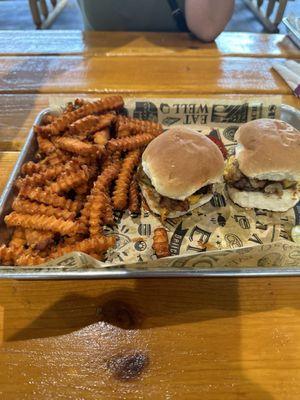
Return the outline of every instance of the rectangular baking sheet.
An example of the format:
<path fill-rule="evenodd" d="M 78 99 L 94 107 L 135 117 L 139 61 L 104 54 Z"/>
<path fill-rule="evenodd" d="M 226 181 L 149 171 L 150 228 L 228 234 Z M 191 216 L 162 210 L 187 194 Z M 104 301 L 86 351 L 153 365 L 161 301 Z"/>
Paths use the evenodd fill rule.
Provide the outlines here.
<path fill-rule="evenodd" d="M 245 277 L 262 276 L 300 276 L 300 263 L 290 268 L 287 261 L 285 266 L 268 267 L 268 258 L 276 253 L 276 243 L 259 246 L 262 261 L 255 268 L 237 267 L 232 268 L 220 265 L 212 266 L 210 260 L 218 258 L 219 251 L 208 251 L 206 262 L 199 262 L 195 256 L 184 255 L 151 261 L 151 266 L 146 262 L 135 263 L 133 266 L 121 264 L 107 265 L 101 264 L 87 255 L 75 252 L 49 263 L 45 266 L 23 267 L 6 266 L 0 267 L 0 278 L 29 279 L 94 279 L 172 277 L 226 277 L 241 276 Z M 5 242 L 10 234 L 4 223 L 4 216 L 10 212 L 13 199 L 15 195 L 14 182 L 19 175 L 22 165 L 33 158 L 37 145 L 33 130 L 31 130 L 17 162 L 0 199 L 0 242 Z M 300 112 L 293 107 L 280 105 L 280 118 L 285 121 L 300 129 Z M 300 260 L 300 249 L 295 243 L 288 241 L 285 245 L 290 257 Z M 239 248 L 231 255 L 229 250 L 223 254 L 228 258 L 239 256 L 241 260 L 253 246 Z M 44 116 L 50 110 L 43 110 L 36 119 L 34 124 L 39 124 Z M 299 219 L 300 211 L 296 212 L 296 224 L 300 223 Z"/>

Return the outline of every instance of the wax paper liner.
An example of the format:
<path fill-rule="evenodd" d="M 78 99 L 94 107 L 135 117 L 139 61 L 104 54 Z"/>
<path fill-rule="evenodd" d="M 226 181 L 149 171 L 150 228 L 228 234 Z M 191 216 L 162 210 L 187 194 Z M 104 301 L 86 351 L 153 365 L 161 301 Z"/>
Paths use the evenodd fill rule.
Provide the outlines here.
<path fill-rule="evenodd" d="M 154 228 L 162 225 L 160 220 L 144 208 L 140 216 L 119 212 L 115 213 L 116 226 L 112 229 L 107 228 L 105 233 L 117 236 L 117 247 L 109 251 L 105 262 L 100 262 L 81 253 L 72 253 L 45 264 L 50 267 L 54 265 L 60 266 L 123 269 L 182 268 L 256 267 L 284 266 L 289 267 L 300 265 L 300 247 L 291 241 L 291 230 L 294 225 L 299 223 L 299 211 L 297 207 L 284 213 L 274 213 L 260 209 L 246 210 L 229 201 L 224 184 L 215 186 L 215 194 L 210 202 L 181 218 L 167 219 L 164 225 L 167 229 L 170 242 L 171 257 L 157 260 L 152 249 L 152 240 Z M 255 98 L 234 100 L 215 99 L 126 99 L 124 114 L 136 118 L 153 120 L 162 123 L 165 129 L 178 125 L 185 125 L 224 143 L 229 155 L 234 152 L 236 131 L 241 124 L 257 118 L 280 118 L 280 97 L 275 97 L 271 100 Z M 53 110 L 59 111 L 61 105 L 70 99 L 62 99 L 61 97 L 52 103 Z"/>

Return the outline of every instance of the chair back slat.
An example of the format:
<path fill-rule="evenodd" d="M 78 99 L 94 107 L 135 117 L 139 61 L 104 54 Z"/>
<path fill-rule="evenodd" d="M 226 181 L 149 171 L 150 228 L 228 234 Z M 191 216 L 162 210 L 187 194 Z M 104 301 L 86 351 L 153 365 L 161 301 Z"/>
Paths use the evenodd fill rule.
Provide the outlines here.
<path fill-rule="evenodd" d="M 273 12 L 274 10 L 275 4 L 277 0 L 269 0 L 269 1 L 266 12 L 266 16 L 269 18 Z"/>
<path fill-rule="evenodd" d="M 45 29 L 49 27 L 57 16 L 62 10 L 66 4 L 67 4 L 68 0 L 51 0 L 47 2 L 47 0 L 29 0 L 29 3 L 34 23 L 38 29 Z"/>
<path fill-rule="evenodd" d="M 40 0 L 40 5 L 42 13 L 45 19 L 46 18 L 47 18 L 49 13 L 47 4 L 45 0 Z"/>
<path fill-rule="evenodd" d="M 282 20 L 286 7 L 288 0 L 244 0 L 244 2 L 252 11 L 255 15 L 269 32 L 278 32 L 278 26 Z M 274 6 L 278 3 L 277 7 Z"/>

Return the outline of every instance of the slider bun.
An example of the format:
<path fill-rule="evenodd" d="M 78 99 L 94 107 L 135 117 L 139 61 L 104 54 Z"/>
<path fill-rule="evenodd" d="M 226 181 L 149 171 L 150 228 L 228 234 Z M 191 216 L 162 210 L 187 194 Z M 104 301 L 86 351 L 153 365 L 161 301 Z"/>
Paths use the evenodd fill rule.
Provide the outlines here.
<path fill-rule="evenodd" d="M 210 201 L 213 196 L 213 194 L 211 190 L 210 192 L 204 195 L 202 195 L 199 201 L 191 206 L 190 207 L 187 211 L 169 211 L 167 215 L 167 218 L 176 218 L 184 215 L 190 211 L 191 211 L 205 204 Z M 156 202 L 154 198 L 149 196 L 149 193 L 146 188 L 144 184 L 140 184 L 142 194 L 146 201 L 150 209 L 154 214 L 161 215 L 161 212 L 157 202 Z"/>
<path fill-rule="evenodd" d="M 208 184 L 214 183 L 221 180 L 224 168 L 224 161 L 223 156 L 217 145 L 203 134 L 188 128 L 182 126 L 170 129 L 151 141 L 144 152 L 142 158 L 142 166 L 144 171 L 151 181 L 157 192 L 163 196 L 179 200 L 184 200 L 198 190 Z"/>
<path fill-rule="evenodd" d="M 236 154 L 240 169 L 244 175 L 251 178 L 264 179 L 278 181 L 285 179 L 296 181 L 300 181 L 300 134 L 298 130 L 284 121 L 267 119 L 258 119 L 253 121 L 246 123 L 237 130 L 236 137 L 238 144 L 236 150 Z"/>
<path fill-rule="evenodd" d="M 294 191 L 296 190 L 288 189 L 283 190 L 282 198 L 275 194 L 266 194 L 262 192 L 253 192 L 241 191 L 231 186 L 227 186 L 228 194 L 232 201 L 240 206 L 244 208 L 258 208 L 267 210 L 280 212 L 284 212 L 293 207 L 297 204 L 299 200 L 299 195 Z"/>

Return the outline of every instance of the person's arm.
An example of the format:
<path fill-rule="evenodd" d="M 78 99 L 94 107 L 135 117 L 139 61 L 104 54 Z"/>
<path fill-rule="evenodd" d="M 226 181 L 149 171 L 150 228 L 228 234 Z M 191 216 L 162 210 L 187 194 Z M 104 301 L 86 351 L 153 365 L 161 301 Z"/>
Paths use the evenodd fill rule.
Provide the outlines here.
<path fill-rule="evenodd" d="M 200 39 L 206 42 L 213 41 L 224 29 L 233 14 L 234 6 L 234 0 L 186 0 L 185 5 L 186 22 L 190 31 Z"/>

